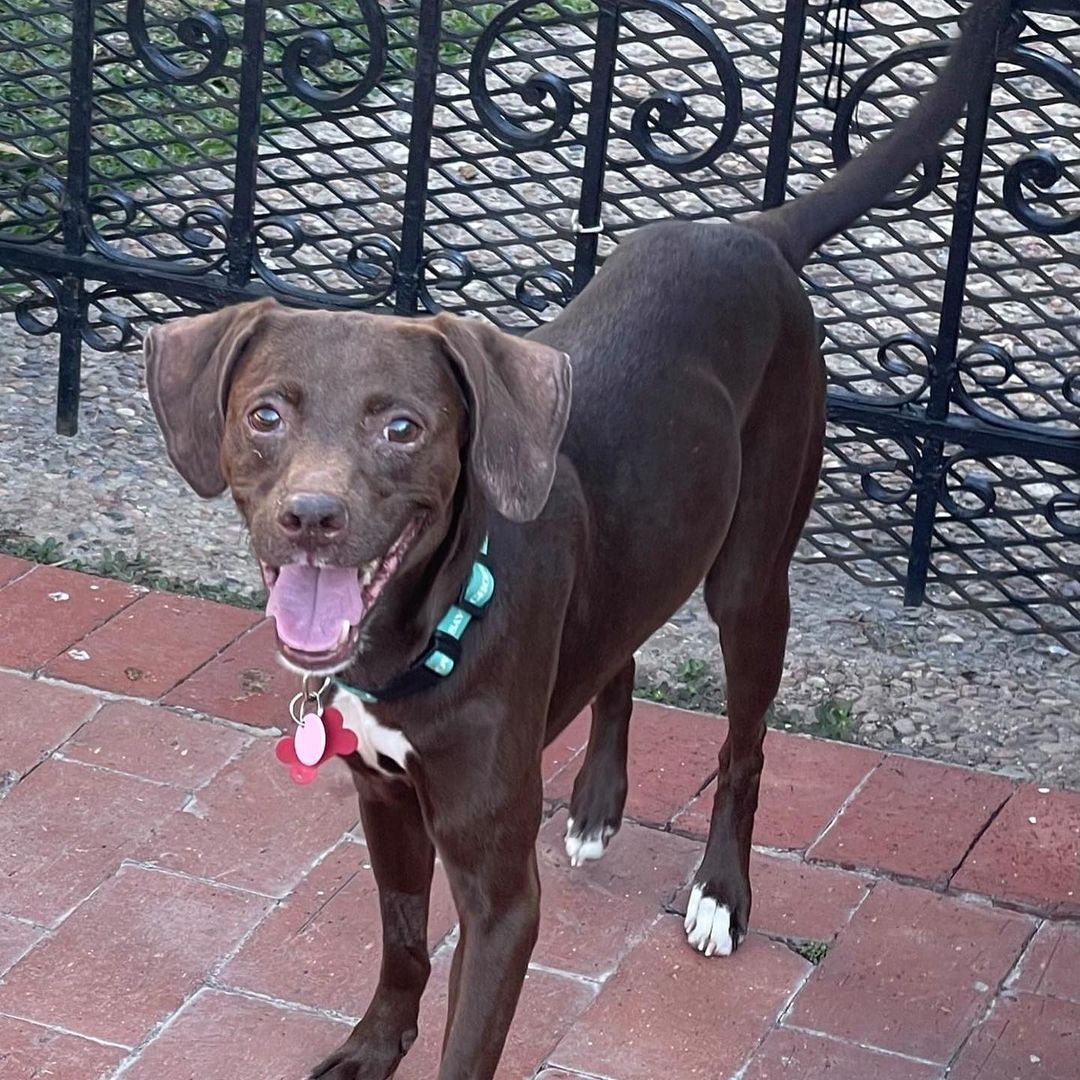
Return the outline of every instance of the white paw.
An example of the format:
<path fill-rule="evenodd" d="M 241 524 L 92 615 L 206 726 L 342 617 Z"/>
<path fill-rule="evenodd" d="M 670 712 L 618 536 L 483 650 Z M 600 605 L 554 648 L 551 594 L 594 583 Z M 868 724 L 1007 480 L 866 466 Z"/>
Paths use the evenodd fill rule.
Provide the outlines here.
<path fill-rule="evenodd" d="M 728 956 L 733 952 L 733 942 L 731 934 L 731 915 L 729 907 L 704 894 L 704 886 L 699 883 L 694 885 L 688 903 L 684 926 L 690 945 L 707 956 L 719 955 Z"/>
<path fill-rule="evenodd" d="M 616 830 L 610 826 L 603 826 L 585 835 L 574 832 L 574 818 L 568 818 L 565 839 L 565 848 L 572 867 L 578 867 L 589 861 L 599 860 L 604 853 L 609 840 Z"/>

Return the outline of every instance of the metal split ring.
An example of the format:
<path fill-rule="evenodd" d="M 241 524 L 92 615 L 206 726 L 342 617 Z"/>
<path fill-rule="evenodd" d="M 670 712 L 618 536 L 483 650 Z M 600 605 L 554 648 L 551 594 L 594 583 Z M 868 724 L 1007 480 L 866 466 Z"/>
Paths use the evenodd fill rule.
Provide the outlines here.
<path fill-rule="evenodd" d="M 297 725 L 301 725 L 304 714 L 304 705 L 314 703 L 313 711 L 317 717 L 322 715 L 322 698 L 331 684 L 330 677 L 324 678 L 322 685 L 318 690 L 311 690 L 312 676 L 303 676 L 301 691 L 292 698 L 289 704 L 289 712 L 292 719 Z"/>

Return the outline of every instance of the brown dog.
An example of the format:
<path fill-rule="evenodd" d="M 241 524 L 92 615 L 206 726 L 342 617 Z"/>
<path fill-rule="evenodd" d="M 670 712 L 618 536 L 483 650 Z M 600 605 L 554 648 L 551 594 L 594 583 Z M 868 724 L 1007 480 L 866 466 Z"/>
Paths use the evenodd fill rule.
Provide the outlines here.
<path fill-rule="evenodd" d="M 148 388 L 174 464 L 200 496 L 232 491 L 263 566 L 283 657 L 299 671 L 336 674 L 347 688 L 335 700 L 359 746 L 350 758 L 383 913 L 383 963 L 375 998 L 347 1042 L 313 1073 L 326 1080 L 385 1080 L 416 1037 L 418 1006 L 429 972 L 426 925 L 435 852 L 445 864 L 460 919 L 440 1080 L 483 1080 L 493 1077 L 536 938 L 540 896 L 534 846 L 542 815 L 541 750 L 590 702 L 593 722 L 585 761 L 574 786 L 566 844 L 573 862 L 599 856 L 621 821 L 635 651 L 704 581 L 707 607 L 720 628 L 727 681 L 730 733 L 719 753 L 719 781 L 709 838 L 685 921 L 690 944 L 707 953 L 729 954 L 746 933 L 752 901 L 748 870 L 767 709 L 779 685 L 788 623 L 787 568 L 814 495 L 822 448 L 825 379 L 814 318 L 795 271 L 815 247 L 881 200 L 937 143 L 964 105 L 970 69 L 993 45 L 1009 0 L 977 0 L 946 72 L 907 121 L 813 194 L 740 226 L 668 223 L 643 229 L 622 243 L 597 277 L 555 320 L 520 340 L 478 321 L 293 311 L 266 299 L 157 328 L 147 338 Z M 473 617 L 464 635 L 454 611 Z"/>

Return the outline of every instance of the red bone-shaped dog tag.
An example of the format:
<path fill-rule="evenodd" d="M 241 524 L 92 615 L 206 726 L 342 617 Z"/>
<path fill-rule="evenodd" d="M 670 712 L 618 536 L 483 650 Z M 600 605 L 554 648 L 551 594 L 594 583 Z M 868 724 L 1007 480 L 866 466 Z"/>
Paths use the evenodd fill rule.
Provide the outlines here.
<path fill-rule="evenodd" d="M 290 776 L 295 783 L 303 785 L 309 784 L 316 778 L 319 767 L 335 756 L 346 756 L 357 751 L 358 744 L 356 734 L 344 727 L 342 714 L 335 707 L 327 707 L 320 717 L 313 713 L 303 717 L 294 734 L 280 739 L 276 745 L 275 752 L 278 760 L 290 767 Z"/>

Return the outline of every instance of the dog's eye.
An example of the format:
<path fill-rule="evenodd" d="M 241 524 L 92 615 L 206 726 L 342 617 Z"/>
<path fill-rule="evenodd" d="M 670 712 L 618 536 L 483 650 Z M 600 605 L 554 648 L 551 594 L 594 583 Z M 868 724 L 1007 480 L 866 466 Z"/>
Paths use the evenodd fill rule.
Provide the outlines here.
<path fill-rule="evenodd" d="M 420 434 L 420 427 L 412 420 L 400 417 L 394 419 L 384 428 L 383 435 L 388 442 L 403 444 L 414 442 Z"/>
<path fill-rule="evenodd" d="M 264 405 L 253 410 L 249 415 L 249 424 L 258 432 L 268 432 L 274 430 L 281 425 L 281 417 L 277 410 L 269 406 Z"/>

